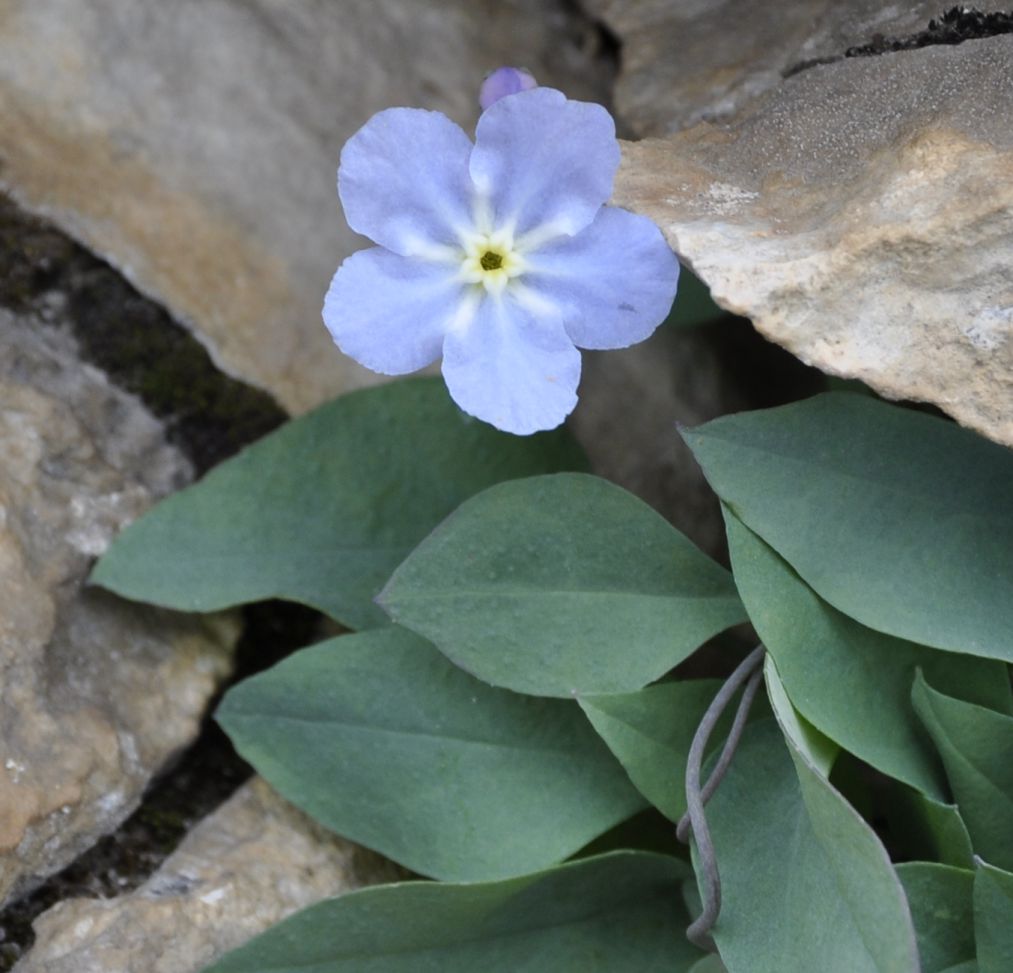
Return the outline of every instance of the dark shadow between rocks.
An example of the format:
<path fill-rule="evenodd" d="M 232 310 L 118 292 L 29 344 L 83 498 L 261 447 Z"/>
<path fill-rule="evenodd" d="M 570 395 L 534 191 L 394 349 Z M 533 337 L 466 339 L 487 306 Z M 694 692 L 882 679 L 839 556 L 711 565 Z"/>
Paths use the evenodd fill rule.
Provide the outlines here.
<path fill-rule="evenodd" d="M 218 372 L 202 345 L 159 306 L 134 290 L 115 270 L 43 220 L 21 210 L 13 201 L 0 193 L 0 306 L 72 335 L 83 360 L 106 372 L 114 383 L 134 394 L 165 424 L 167 438 L 187 456 L 198 475 L 284 422 L 286 415 L 268 395 Z M 211 717 L 214 699 L 197 740 L 152 781 L 139 807 L 123 824 L 64 869 L 0 913 L 0 973 L 11 969 L 33 940 L 32 922 L 40 913 L 63 899 L 80 896 L 109 898 L 138 887 L 161 864 L 195 823 L 221 804 L 252 773 Z M 237 648 L 233 683 L 261 670 L 319 637 L 321 615 L 302 606 L 272 602 L 245 607 L 243 633 Z"/>
<path fill-rule="evenodd" d="M 287 416 L 269 394 L 224 375 L 213 363 L 206 349 L 159 305 L 140 294 L 117 271 L 46 222 L 21 210 L 10 198 L 0 193 L 0 305 L 18 313 L 32 313 L 42 324 L 71 331 L 83 359 L 106 372 L 117 386 L 140 397 L 150 412 L 165 422 L 167 438 L 190 458 L 198 475 L 281 424 Z"/>
<path fill-rule="evenodd" d="M 785 79 L 815 66 L 837 62 L 846 58 L 876 56 L 888 53 L 918 49 L 935 45 L 957 45 L 969 40 L 983 39 L 1013 32 L 1013 11 L 985 13 L 971 7 L 962 6 L 951 8 L 937 19 L 933 18 L 924 30 L 900 37 L 893 37 L 877 34 L 866 44 L 849 47 L 842 55 L 806 60 L 793 65 L 781 73 Z"/>
<path fill-rule="evenodd" d="M 213 699 L 197 740 L 152 782 L 137 809 L 115 832 L 105 836 L 68 867 L 45 881 L 39 888 L 0 911 L 0 973 L 7 973 L 34 942 L 33 922 L 43 912 L 62 900 L 78 897 L 109 898 L 125 894 L 143 884 L 172 853 L 192 827 L 223 803 L 254 771 L 238 754 L 212 716 L 227 686 Z M 321 615 L 300 605 L 274 601 L 244 607 L 243 634 L 236 648 L 235 672 L 230 685 L 256 674 L 321 637 Z"/>

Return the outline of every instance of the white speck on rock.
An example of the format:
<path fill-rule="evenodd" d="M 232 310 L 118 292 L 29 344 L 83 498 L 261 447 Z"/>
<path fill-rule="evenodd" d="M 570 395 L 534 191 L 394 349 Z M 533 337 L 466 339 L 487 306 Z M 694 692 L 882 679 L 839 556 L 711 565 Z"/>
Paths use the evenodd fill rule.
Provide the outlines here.
<path fill-rule="evenodd" d="M 978 348 L 988 351 L 994 350 L 1007 340 L 1013 330 L 1013 305 L 1005 307 L 992 306 L 982 309 L 969 321 L 960 327 L 961 332 Z"/>
<path fill-rule="evenodd" d="M 94 920 L 91 918 L 84 918 L 75 924 L 73 930 L 73 934 L 75 937 L 80 939 L 85 937 L 90 931 L 94 924 Z"/>
<path fill-rule="evenodd" d="M 108 547 L 116 526 L 121 518 L 125 494 L 120 491 L 114 491 L 104 496 L 96 497 L 77 496 L 71 499 L 69 509 L 75 525 L 67 532 L 67 539 L 70 544 L 84 555 L 92 557 L 102 555 Z"/>
<path fill-rule="evenodd" d="M 99 799 L 98 804 L 104 814 L 111 815 L 122 807 L 126 800 L 125 794 L 120 790 L 116 790 L 104 795 Z"/>
<path fill-rule="evenodd" d="M 200 901 L 207 905 L 214 905 L 227 895 L 227 890 L 224 886 L 215 889 L 201 896 L 200 897 Z"/>
<path fill-rule="evenodd" d="M 715 210 L 722 213 L 736 209 L 742 204 L 757 198 L 758 193 L 754 191 L 749 191 L 728 183 L 715 182 L 710 185 L 704 195 L 710 206 Z"/>

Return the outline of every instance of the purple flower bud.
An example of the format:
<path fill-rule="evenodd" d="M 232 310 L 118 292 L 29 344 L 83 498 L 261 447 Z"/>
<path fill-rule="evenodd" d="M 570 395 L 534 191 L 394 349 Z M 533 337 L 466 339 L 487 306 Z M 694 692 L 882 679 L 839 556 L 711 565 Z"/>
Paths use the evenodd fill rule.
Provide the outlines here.
<path fill-rule="evenodd" d="M 480 105 L 483 111 L 489 108 L 495 102 L 506 96 L 532 89 L 538 86 L 534 77 L 527 70 L 511 67 L 503 67 L 494 71 L 486 77 L 481 87 L 479 97 Z"/>

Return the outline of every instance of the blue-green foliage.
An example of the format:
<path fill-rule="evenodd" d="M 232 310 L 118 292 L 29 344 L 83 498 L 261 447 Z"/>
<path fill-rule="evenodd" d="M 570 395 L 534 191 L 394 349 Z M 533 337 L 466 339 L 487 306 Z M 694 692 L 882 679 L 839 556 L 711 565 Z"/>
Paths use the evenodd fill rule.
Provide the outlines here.
<path fill-rule="evenodd" d="M 635 497 L 581 470 L 580 454 L 564 434 L 512 440 L 460 416 L 435 383 L 415 380 L 347 396 L 276 433 L 137 521 L 100 561 L 92 580 L 129 597 L 201 612 L 277 595 L 313 605 L 361 631 L 306 649 L 228 692 L 217 716 L 242 754 L 283 794 L 327 826 L 441 882 L 411 882 L 369 889 L 312 906 L 213 964 L 208 973 L 474 970 L 672 971 L 898 973 L 1013 970 L 1013 717 L 1008 664 L 1013 658 L 1013 454 L 950 423 L 865 396 L 834 393 L 764 412 L 724 417 L 685 434 L 725 509 L 732 573 L 723 570 Z M 627 851 L 582 859 L 580 848 L 649 804 L 673 822 L 686 808 L 680 783 L 694 729 L 720 683 L 672 671 L 711 638 L 746 619 L 765 643 L 767 694 L 708 810 L 723 882 L 724 905 L 714 933 L 721 963 L 684 942 L 685 903 L 700 908 L 688 864 L 673 855 Z M 733 637 L 711 654 L 711 665 L 730 667 L 744 652 Z"/>
<path fill-rule="evenodd" d="M 185 611 L 205 612 L 270 598 L 286 599 L 315 607 L 352 629 L 374 627 L 387 621 L 372 600 L 395 567 L 446 516 L 472 494 L 506 479 L 585 467 L 581 450 L 562 430 L 521 439 L 501 433 L 463 414 L 451 403 L 438 379 L 415 379 L 346 395 L 294 420 L 210 472 L 202 481 L 171 497 L 128 528 L 98 564 L 91 580 L 126 597 Z"/>

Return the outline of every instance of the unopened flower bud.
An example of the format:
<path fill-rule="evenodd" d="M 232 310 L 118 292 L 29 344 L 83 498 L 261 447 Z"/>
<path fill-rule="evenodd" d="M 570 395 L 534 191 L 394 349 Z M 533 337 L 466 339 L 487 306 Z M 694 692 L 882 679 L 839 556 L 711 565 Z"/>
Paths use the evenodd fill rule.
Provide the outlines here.
<path fill-rule="evenodd" d="M 527 70 L 511 67 L 503 67 L 494 71 L 486 77 L 480 89 L 479 102 L 483 111 L 489 108 L 493 103 L 506 96 L 532 89 L 538 86 L 534 77 Z"/>

